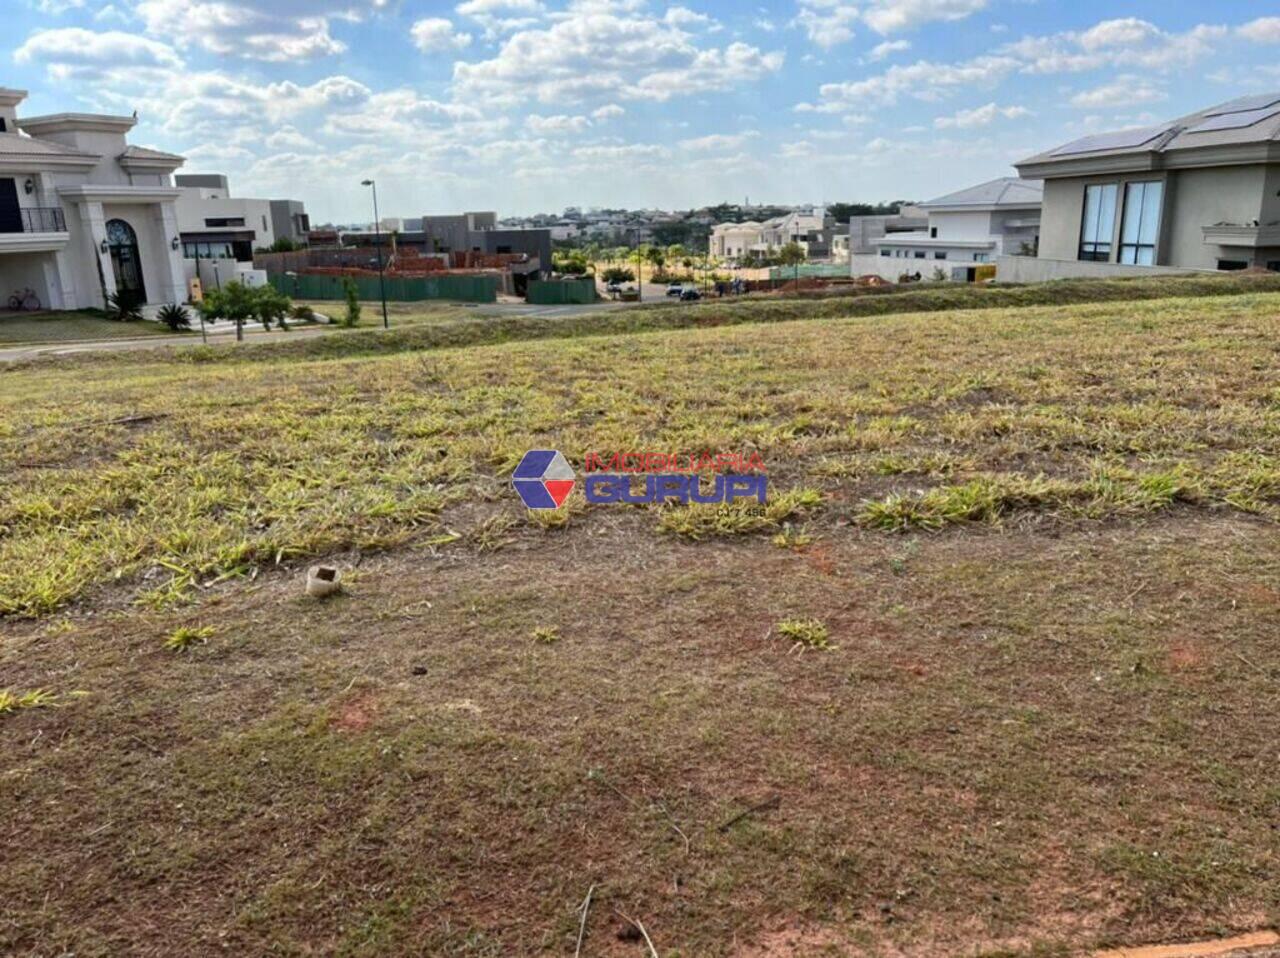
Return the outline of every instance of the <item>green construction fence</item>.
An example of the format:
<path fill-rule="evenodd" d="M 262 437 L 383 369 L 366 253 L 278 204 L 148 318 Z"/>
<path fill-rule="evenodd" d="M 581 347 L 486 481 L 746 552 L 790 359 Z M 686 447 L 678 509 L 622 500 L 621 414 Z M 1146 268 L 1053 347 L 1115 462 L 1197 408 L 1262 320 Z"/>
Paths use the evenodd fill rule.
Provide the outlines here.
<path fill-rule="evenodd" d="M 850 278 L 850 265 L 846 264 L 801 264 L 798 268 L 798 277 L 803 278 Z M 786 281 L 794 279 L 797 275 L 797 268 L 793 266 L 779 266 L 770 268 L 770 280 Z"/>
<path fill-rule="evenodd" d="M 436 277 L 401 278 L 389 276 L 385 278 L 386 299 L 394 301 L 453 300 L 466 302 L 491 303 L 496 301 L 498 281 L 493 275 L 443 275 Z M 345 300 L 344 277 L 335 275 L 291 274 L 271 274 L 268 278 L 274 288 L 290 297 L 307 300 Z M 359 291 L 359 298 L 366 301 L 378 301 L 382 295 L 378 277 L 352 278 Z"/>
<path fill-rule="evenodd" d="M 586 278 L 539 280 L 529 282 L 526 297 L 528 303 L 544 305 L 590 304 L 598 301 L 598 296 L 594 277 Z"/>

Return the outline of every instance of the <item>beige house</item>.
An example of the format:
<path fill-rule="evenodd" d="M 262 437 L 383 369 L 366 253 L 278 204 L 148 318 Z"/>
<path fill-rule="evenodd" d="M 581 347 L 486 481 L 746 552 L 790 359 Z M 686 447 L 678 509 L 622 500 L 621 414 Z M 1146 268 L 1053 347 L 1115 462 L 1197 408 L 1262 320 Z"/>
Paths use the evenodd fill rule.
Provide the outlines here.
<path fill-rule="evenodd" d="M 714 225 L 710 235 L 710 248 L 712 255 L 723 259 L 738 260 L 755 254 L 768 255 L 793 242 L 802 246 L 810 258 L 822 258 L 831 254 L 834 225 L 823 207 L 810 207 L 796 210 L 761 222 L 725 223 Z"/>
<path fill-rule="evenodd" d="M 1020 175 L 1044 180 L 1039 252 L 1035 260 L 1008 256 L 999 262 L 1000 279 L 1023 280 L 1078 275 L 1119 275 L 1156 271 L 1227 270 L 1261 267 L 1280 271 L 1280 93 L 1244 96 L 1167 123 L 1084 137 L 1016 163 Z"/>
<path fill-rule="evenodd" d="M 137 304 L 181 302 L 188 296 L 171 175 L 184 162 L 182 157 L 129 145 L 125 137 L 137 122 L 134 118 L 70 113 L 20 119 L 16 110 L 27 95 L 23 90 L 0 89 L 0 309 L 17 293 L 31 307 L 70 309 L 104 306 L 105 297 L 118 292 Z"/>

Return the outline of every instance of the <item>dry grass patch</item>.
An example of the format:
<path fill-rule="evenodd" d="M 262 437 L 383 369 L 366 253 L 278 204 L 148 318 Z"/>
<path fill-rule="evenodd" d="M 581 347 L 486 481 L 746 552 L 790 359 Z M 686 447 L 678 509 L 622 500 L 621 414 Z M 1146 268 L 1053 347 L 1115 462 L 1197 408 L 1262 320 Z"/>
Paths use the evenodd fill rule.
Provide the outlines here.
<path fill-rule="evenodd" d="M 657 511 L 656 529 L 690 540 L 778 532 L 785 521 L 864 522 L 876 528 L 933 528 L 1026 515 L 1080 522 L 1182 507 L 1241 510 L 1275 519 L 1280 496 L 1275 365 L 1275 294 L 965 311 L 506 344 L 489 348 L 323 361 L 281 359 L 188 364 L 171 357 L 115 357 L 6 370 L 0 376 L 0 465 L 10 479 L 0 495 L 0 615 L 43 616 L 109 586 L 124 585 L 133 599 L 160 610 L 229 579 L 347 549 L 364 553 L 427 541 L 445 544 L 456 527 L 482 551 L 571 522 L 593 524 L 602 510 L 562 510 L 521 524 L 498 518 L 475 529 L 475 505 L 510 500 L 509 471 L 529 447 L 558 447 L 576 463 L 589 451 L 634 448 L 684 453 L 708 449 L 759 453 L 768 465 L 771 496 L 766 508 L 668 508 Z"/>

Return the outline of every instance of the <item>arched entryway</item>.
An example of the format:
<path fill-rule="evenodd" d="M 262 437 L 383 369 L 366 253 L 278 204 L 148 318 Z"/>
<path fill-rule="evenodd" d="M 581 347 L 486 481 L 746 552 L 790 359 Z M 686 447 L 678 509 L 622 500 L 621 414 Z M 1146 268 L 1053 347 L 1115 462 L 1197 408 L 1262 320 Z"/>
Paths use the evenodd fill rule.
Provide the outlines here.
<path fill-rule="evenodd" d="M 128 223 L 119 219 L 112 219 L 105 224 L 116 288 L 127 305 L 140 305 L 146 302 L 146 294 L 136 233 Z"/>

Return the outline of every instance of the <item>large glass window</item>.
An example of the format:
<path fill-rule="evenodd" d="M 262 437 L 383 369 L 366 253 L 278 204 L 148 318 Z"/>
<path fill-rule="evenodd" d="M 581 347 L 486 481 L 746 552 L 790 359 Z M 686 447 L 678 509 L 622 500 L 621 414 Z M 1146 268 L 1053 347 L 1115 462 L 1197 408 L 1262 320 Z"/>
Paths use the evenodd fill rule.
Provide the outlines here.
<path fill-rule="evenodd" d="M 1116 209 L 1117 185 L 1112 183 L 1086 186 L 1079 252 L 1079 260 L 1109 261 L 1110 257 Z"/>
<path fill-rule="evenodd" d="M 1140 265 L 1155 265 L 1155 255 L 1160 219 L 1163 184 L 1158 180 L 1126 183 L 1125 204 L 1121 235 L 1120 263 Z"/>

